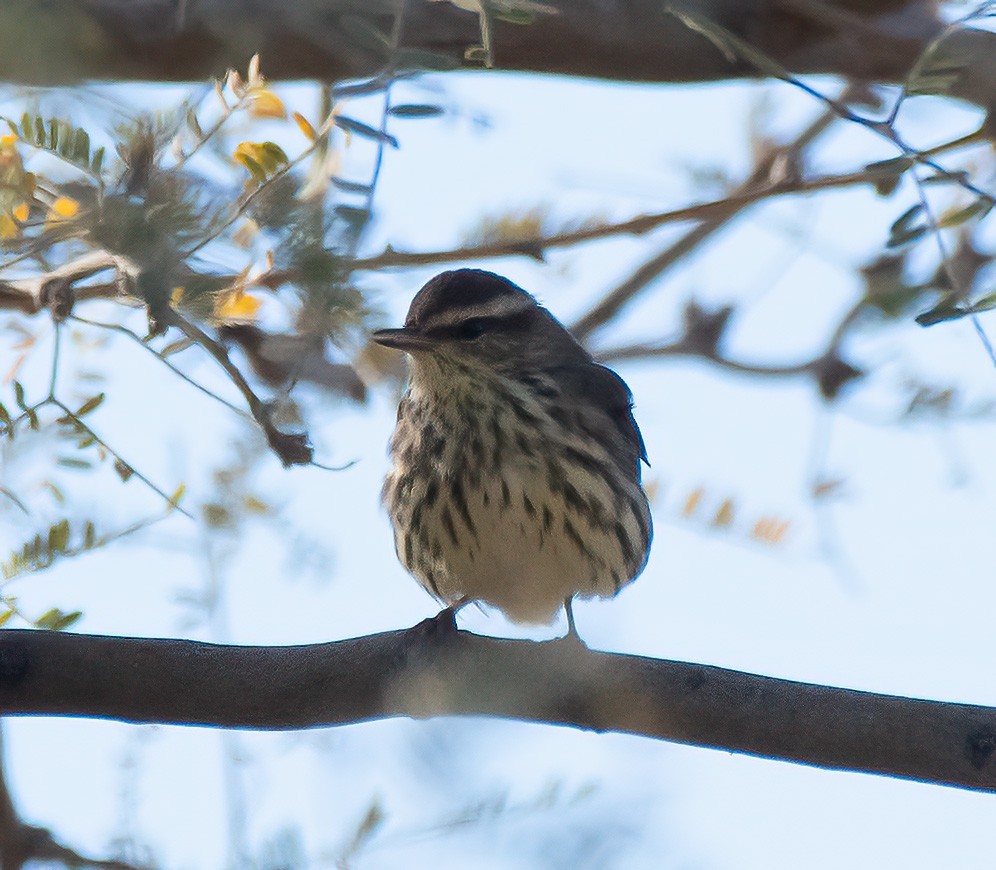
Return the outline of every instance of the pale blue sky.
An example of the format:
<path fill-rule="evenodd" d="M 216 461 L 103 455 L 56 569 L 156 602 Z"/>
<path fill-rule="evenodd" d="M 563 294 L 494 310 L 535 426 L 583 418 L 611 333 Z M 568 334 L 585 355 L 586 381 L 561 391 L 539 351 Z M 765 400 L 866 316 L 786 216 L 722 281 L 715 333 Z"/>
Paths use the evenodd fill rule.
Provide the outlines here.
<path fill-rule="evenodd" d="M 992 418 L 969 423 L 882 425 L 905 378 L 957 384 L 975 398 L 993 398 L 994 373 L 967 322 L 923 330 L 907 323 L 854 343 L 855 358 L 877 366 L 874 382 L 851 393 L 834 415 L 826 471 L 846 481 L 831 507 L 838 553 L 827 555 L 808 495 L 815 433 L 827 426 L 827 413 L 807 382 L 754 382 L 687 361 L 629 363 L 618 368 L 633 389 L 660 496 L 655 505 L 656 542 L 646 573 L 614 602 L 578 605 L 579 631 L 596 648 L 696 661 L 801 680 L 949 700 L 996 704 L 991 672 L 994 467 Z M 693 868 L 990 867 L 993 797 L 855 774 L 833 773 L 637 738 L 468 719 L 384 722 L 302 734 L 240 734 L 248 839 L 254 850 L 288 826 L 299 826 L 313 867 L 326 866 L 376 796 L 388 815 L 382 834 L 355 861 L 356 868 L 552 866 L 556 855 L 568 866 Z M 415 250 L 454 245 L 481 216 L 543 203 L 565 219 L 581 213 L 615 217 L 673 208 L 704 197 L 689 170 L 745 171 L 747 119 L 763 104 L 772 130 L 794 131 L 819 108 L 784 85 L 629 86 L 500 75 L 458 75 L 399 87 L 397 101 L 439 98 L 454 111 L 440 119 L 392 123 L 402 147 L 386 157 L 377 198 L 380 219 L 367 244 Z M 331 558 L 324 582 L 287 564 L 286 533 L 253 526 L 233 544 L 224 590 L 230 639 L 250 644 L 320 641 L 409 625 L 433 612 L 435 606 L 396 563 L 378 497 L 396 395 L 382 386 L 365 409 L 326 408 L 310 430 L 324 462 L 358 461 L 339 475 L 263 464 L 258 484 Z M 225 822 L 221 733 L 202 729 L 140 728 L 109 723 L 26 719 L 7 723 L 10 775 L 23 813 L 82 849 L 101 854 L 125 826 L 170 869 L 224 866 Z M 747 302 L 728 350 L 738 357 L 783 363 L 810 355 L 859 290 L 851 268 L 873 256 L 913 193 L 886 200 L 858 191 L 759 207 L 682 266 L 601 338 L 602 345 L 670 334 L 686 299 Z M 202 543 L 193 525 L 177 516 L 139 540 L 59 566 L 16 587 L 26 609 L 58 604 L 85 610 L 81 631 L 210 638 L 205 626 L 187 627 L 175 593 L 203 587 Z M 226 410 L 193 391 L 122 340 L 106 356 L 85 357 L 110 368 L 109 399 L 93 418 L 105 437 L 166 488 L 182 478 L 193 506 L 210 492 L 208 472 L 226 453 L 234 421 Z M 555 314 L 569 321 L 677 231 L 668 229 L 652 236 L 599 242 L 539 263 L 513 258 L 486 263 L 536 293 Z M 557 782 L 564 807 L 524 809 L 444 836 L 430 830 L 491 794 L 531 807 Z M 909 105 L 909 135 L 916 143 L 969 128 L 975 114 L 926 99 Z M 844 127 L 819 154 L 821 169 L 852 169 L 890 154 L 864 132 Z M 392 323 L 400 320 L 414 291 L 436 270 L 362 276 Z M 678 517 L 683 499 L 701 485 L 709 505 L 734 497 L 744 519 L 729 533 Z M 109 484 L 92 491 L 94 510 L 119 521 L 156 502 L 135 485 Z M 749 540 L 749 519 L 762 514 L 792 521 L 786 542 L 776 549 Z M 179 357 L 190 374 L 228 395 L 231 391 L 209 363 L 191 351 Z M 463 624 L 488 634 L 523 634 L 494 615 L 470 611 Z M 361 176 L 368 156 L 356 148 L 345 164 Z M 284 91 L 304 112 L 305 88 Z M 111 318 L 117 309 L 101 304 L 89 316 Z"/>

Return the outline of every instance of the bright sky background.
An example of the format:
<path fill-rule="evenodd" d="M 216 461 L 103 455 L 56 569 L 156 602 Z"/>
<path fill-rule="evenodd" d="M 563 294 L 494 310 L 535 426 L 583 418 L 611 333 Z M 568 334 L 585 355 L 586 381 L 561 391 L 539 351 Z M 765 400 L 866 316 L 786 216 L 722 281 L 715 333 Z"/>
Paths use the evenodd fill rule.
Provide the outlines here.
<path fill-rule="evenodd" d="M 643 739 L 481 719 L 385 722 L 294 734 L 259 734 L 25 718 L 5 723 L 8 768 L 21 812 L 82 851 L 104 855 L 123 836 L 171 869 L 225 867 L 231 806 L 225 777 L 245 802 L 243 834 L 253 855 L 296 829 L 311 867 L 330 866 L 374 800 L 387 815 L 382 829 L 350 865 L 358 868 L 443 867 L 704 868 L 991 867 L 994 797 L 870 776 L 828 772 Z M 614 601 L 577 606 L 578 630 L 594 648 L 706 663 L 799 680 L 945 700 L 996 704 L 991 664 L 996 467 L 992 459 L 993 421 L 893 423 L 904 379 L 958 387 L 965 405 L 994 398 L 996 374 L 967 321 L 924 330 L 911 324 L 874 331 L 848 348 L 854 360 L 876 367 L 876 375 L 829 413 L 806 381 L 751 381 L 690 361 L 639 362 L 617 367 L 633 389 L 657 487 L 655 548 L 645 574 Z M 518 76 L 464 74 L 426 79 L 397 89 L 397 102 L 437 99 L 452 110 L 439 119 L 391 122 L 402 147 L 388 153 L 377 194 L 378 217 L 367 248 L 431 249 L 456 244 L 482 216 L 545 204 L 555 216 L 627 217 L 717 196 L 691 174 L 719 168 L 738 178 L 746 169 L 748 118 L 762 107 L 767 129 L 790 135 L 820 109 L 784 85 L 630 86 Z M 179 515 L 139 538 L 17 582 L 24 609 L 81 608 L 84 632 L 178 636 L 267 644 L 321 641 L 410 625 L 435 611 L 433 603 L 397 565 L 378 497 L 397 396 L 382 385 L 366 408 L 323 408 L 309 428 L 323 463 L 357 462 L 343 473 L 281 469 L 274 457 L 261 462 L 254 486 L 280 509 L 281 528 L 247 524 L 222 553 L 222 616 L 207 626 L 177 596 L 202 594 L 208 585 L 204 537 Z M 905 189 L 888 201 L 858 190 L 760 206 L 687 261 L 600 339 L 602 346 L 672 334 L 686 300 L 743 303 L 728 349 L 732 357 L 775 363 L 802 360 L 818 348 L 859 289 L 852 269 L 873 257 L 913 194 Z M 184 480 L 190 507 L 211 496 L 210 470 L 231 458 L 232 414 L 169 375 L 137 347 L 115 339 L 108 355 L 73 346 L 65 364 L 108 369 L 107 401 L 92 420 L 103 436 L 168 492 Z M 645 238 L 611 240 L 551 255 L 546 265 L 512 258 L 481 264 L 510 276 L 568 322 L 680 230 L 668 229 Z M 904 129 L 915 144 L 931 144 L 972 128 L 976 113 L 921 97 L 904 110 Z M 819 170 L 853 169 L 892 153 L 864 131 L 841 127 L 819 152 Z M 136 482 L 123 486 L 87 486 L 93 510 L 112 527 L 159 506 Z M 360 276 L 384 310 L 384 324 L 400 321 L 415 290 L 437 270 Z M 47 462 L 46 443 L 2 454 L 4 483 L 27 479 Z M 808 492 L 815 464 L 844 484 L 820 524 Z M 475 632 L 545 637 L 564 630 L 522 632 L 493 614 L 469 611 L 461 623 Z M 759 515 L 790 519 L 790 534 L 779 548 L 750 540 L 749 527 Z M 209 361 L 190 350 L 178 358 L 189 374 L 227 396 L 233 392 Z M 739 520 L 731 531 L 710 531 L 707 517 L 726 496 L 736 500 Z M 458 824 L 470 807 L 504 797 L 507 810 L 473 824 Z M 701 518 L 681 519 L 680 506 L 696 486 L 706 490 Z M 168 104 L 182 89 L 142 90 L 142 100 Z M 345 169 L 363 179 L 369 154 L 349 153 Z M 99 303 L 83 313 L 97 320 L 120 316 L 119 308 Z M 310 113 L 309 92 L 298 86 L 280 92 Z M 31 378 L 44 383 L 47 356 L 40 348 Z M 308 552 L 311 571 L 287 552 Z"/>

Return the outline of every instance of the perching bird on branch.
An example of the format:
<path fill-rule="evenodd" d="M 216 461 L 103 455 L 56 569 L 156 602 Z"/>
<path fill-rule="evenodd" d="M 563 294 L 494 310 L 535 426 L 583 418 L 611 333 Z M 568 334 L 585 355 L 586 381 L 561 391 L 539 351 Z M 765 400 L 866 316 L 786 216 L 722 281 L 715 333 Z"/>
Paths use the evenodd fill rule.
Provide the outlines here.
<path fill-rule="evenodd" d="M 563 605 L 573 634 L 572 597 L 611 597 L 640 573 L 647 561 L 652 534 L 649 505 L 641 484 L 641 460 L 646 461 L 645 445 L 632 413 L 632 395 L 621 377 L 599 364 L 533 296 L 500 276 L 482 270 L 462 269 L 435 276 L 414 298 L 403 328 L 379 330 L 372 338 L 380 344 L 405 351 L 411 358 L 409 389 L 400 404 L 391 449 L 393 465 L 385 481 L 382 497 L 393 522 L 396 550 L 402 563 L 432 595 L 450 607 L 473 600 L 497 607 L 514 622 L 549 624 Z"/>

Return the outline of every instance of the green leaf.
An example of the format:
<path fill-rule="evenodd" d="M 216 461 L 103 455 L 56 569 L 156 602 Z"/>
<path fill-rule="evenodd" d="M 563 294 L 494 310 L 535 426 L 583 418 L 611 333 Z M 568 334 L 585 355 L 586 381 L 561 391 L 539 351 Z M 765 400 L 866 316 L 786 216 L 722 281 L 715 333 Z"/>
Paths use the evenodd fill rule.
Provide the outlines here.
<path fill-rule="evenodd" d="M 85 165 L 89 165 L 90 142 L 90 138 L 87 132 L 81 128 L 77 128 L 74 132 L 73 136 L 72 159 L 76 162 Z"/>
<path fill-rule="evenodd" d="M 265 170 L 255 159 L 244 153 L 240 153 L 237 157 L 238 161 L 248 170 L 252 178 L 257 182 L 262 183 L 266 181 L 267 175 Z"/>
<path fill-rule="evenodd" d="M 105 393 L 102 392 L 85 401 L 76 412 L 76 417 L 82 417 L 96 409 L 105 399 Z"/>
<path fill-rule="evenodd" d="M 5 406 L 0 401 L 0 423 L 8 427 L 13 423 L 11 416 Z"/>
<path fill-rule="evenodd" d="M 97 545 L 97 541 L 94 523 L 88 519 L 84 525 L 83 545 L 84 549 L 91 549 Z"/>
<path fill-rule="evenodd" d="M 970 312 L 963 307 L 953 304 L 948 301 L 943 301 L 935 307 L 918 315 L 915 319 L 918 324 L 925 327 L 934 325 L 941 322 L 958 319 L 964 316 Z"/>
<path fill-rule="evenodd" d="M 63 519 L 51 526 L 48 531 L 48 549 L 50 553 L 56 553 L 63 552 L 68 549 L 70 533 L 69 523 L 67 519 Z"/>
<path fill-rule="evenodd" d="M 922 204 L 916 204 L 903 213 L 891 226 L 889 238 L 886 244 L 889 248 L 900 246 L 923 236 L 928 231 L 925 223 L 917 223 L 924 211 Z"/>
<path fill-rule="evenodd" d="M 979 313 L 991 310 L 996 309 L 996 290 L 985 295 L 976 301 L 971 307 L 972 313 Z"/>
<path fill-rule="evenodd" d="M 95 175 L 99 175 L 102 169 L 105 152 L 105 146 L 100 146 L 94 151 L 91 163 L 91 172 Z"/>
<path fill-rule="evenodd" d="M 416 104 L 401 104 L 390 107 L 389 115 L 400 118 L 422 118 L 435 117 L 444 114 L 444 109 L 438 105 Z"/>
<path fill-rule="evenodd" d="M 49 126 L 48 147 L 52 150 L 57 150 L 58 148 L 60 137 L 60 123 L 54 118 L 49 120 Z"/>
<path fill-rule="evenodd" d="M 979 197 L 967 206 L 947 212 L 940 216 L 937 223 L 938 227 L 946 228 L 960 225 L 976 217 L 984 217 L 993 208 L 994 204 L 992 200 L 984 197 Z"/>
<path fill-rule="evenodd" d="M 953 27 L 941 31 L 941 35 L 932 42 L 921 54 L 905 82 L 905 93 L 910 96 L 923 95 L 947 95 L 962 76 L 974 69 L 981 69 L 983 64 L 987 63 L 991 54 L 991 35 L 971 28 Z"/>
<path fill-rule="evenodd" d="M 261 161 L 268 174 L 271 174 L 281 167 L 289 162 L 288 156 L 280 146 L 271 141 L 265 141 L 260 144 L 260 152 L 263 159 Z"/>
<path fill-rule="evenodd" d="M 340 128 L 354 134 L 390 145 L 395 148 L 400 147 L 397 139 L 389 134 L 354 119 L 340 115 L 335 117 L 335 125 Z"/>
<path fill-rule="evenodd" d="M 59 457 L 57 460 L 57 464 L 63 467 L 73 469 L 91 469 L 93 466 L 90 461 L 73 457 Z"/>
<path fill-rule="evenodd" d="M 35 621 L 35 627 L 55 631 L 64 630 L 78 621 L 82 617 L 82 612 L 76 611 L 65 613 L 58 608 L 51 608 Z"/>
<path fill-rule="evenodd" d="M 0 628 L 4 625 L 14 616 L 15 612 L 12 608 L 0 613 Z"/>
<path fill-rule="evenodd" d="M 41 147 L 45 147 L 47 142 L 46 126 L 41 116 L 36 116 L 35 121 L 35 144 Z"/>
<path fill-rule="evenodd" d="M 15 380 L 13 383 L 13 387 L 15 395 L 15 402 L 21 410 L 27 410 L 27 406 L 25 400 L 25 391 L 23 386 L 20 382 Z"/>
<path fill-rule="evenodd" d="M 903 174 L 916 163 L 911 157 L 902 156 L 865 165 L 865 170 L 869 175 L 877 193 L 884 197 L 891 195 L 897 189 Z"/>
<path fill-rule="evenodd" d="M 22 115 L 20 136 L 26 141 L 30 143 L 33 139 L 33 134 L 34 130 L 32 118 L 28 112 L 26 112 Z"/>
<path fill-rule="evenodd" d="M 134 472 L 134 469 L 120 459 L 115 459 L 113 466 L 115 471 L 123 482 L 127 482 Z"/>

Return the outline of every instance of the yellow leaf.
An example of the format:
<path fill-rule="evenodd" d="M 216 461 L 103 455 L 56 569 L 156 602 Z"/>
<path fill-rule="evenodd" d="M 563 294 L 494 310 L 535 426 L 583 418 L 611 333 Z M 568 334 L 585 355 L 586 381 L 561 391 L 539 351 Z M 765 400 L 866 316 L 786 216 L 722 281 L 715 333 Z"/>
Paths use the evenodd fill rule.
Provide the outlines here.
<path fill-rule="evenodd" d="M 292 117 L 301 131 L 309 140 L 313 142 L 317 140 L 318 136 L 317 132 L 313 126 L 304 116 L 297 112 L 294 112 Z"/>
<path fill-rule="evenodd" d="M 185 288 L 181 286 L 172 288 L 170 300 L 171 307 L 177 308 L 182 303 L 185 292 Z"/>
<path fill-rule="evenodd" d="M 269 89 L 253 90 L 250 96 L 250 116 L 258 118 L 268 118 L 285 119 L 287 115 L 286 109 L 280 98 Z"/>
<path fill-rule="evenodd" d="M 0 148 L 5 148 L 12 147 L 19 139 L 18 135 L 11 134 L 0 136 Z"/>
<path fill-rule="evenodd" d="M 50 205 L 49 220 L 54 221 L 66 219 L 74 217 L 79 211 L 79 202 L 69 197 L 60 196 Z"/>
<path fill-rule="evenodd" d="M 8 239 L 17 237 L 19 233 L 19 229 L 13 218 L 7 214 L 0 214 L 0 239 Z"/>
<path fill-rule="evenodd" d="M 169 512 L 176 508 L 184 497 L 186 491 L 186 487 L 184 483 L 181 483 L 169 498 L 168 501 L 167 512 Z"/>
<path fill-rule="evenodd" d="M 252 495 L 248 495 L 243 498 L 243 505 L 247 512 L 255 514 L 264 514 L 270 511 L 269 505 Z"/>
<path fill-rule="evenodd" d="M 225 322 L 236 321 L 253 321 L 261 304 L 260 300 L 248 293 L 236 292 L 221 297 L 216 301 L 215 314 L 218 319 Z"/>
<path fill-rule="evenodd" d="M 21 203 L 13 208 L 13 217 L 21 222 L 27 221 L 30 213 L 29 204 L 27 203 Z"/>
<path fill-rule="evenodd" d="M 715 528 L 726 528 L 731 526 L 734 518 L 734 504 L 733 500 L 728 498 L 721 503 L 712 520 L 711 525 Z"/>
<path fill-rule="evenodd" d="M 233 155 L 235 160 L 243 165 L 250 173 L 255 180 L 262 182 L 288 162 L 287 154 L 277 145 L 271 141 L 257 142 L 243 141 L 237 145 Z"/>
<path fill-rule="evenodd" d="M 682 516 L 686 518 L 691 517 L 696 511 L 702 499 L 704 492 L 703 488 L 699 487 L 692 491 L 688 496 L 682 509 Z"/>

